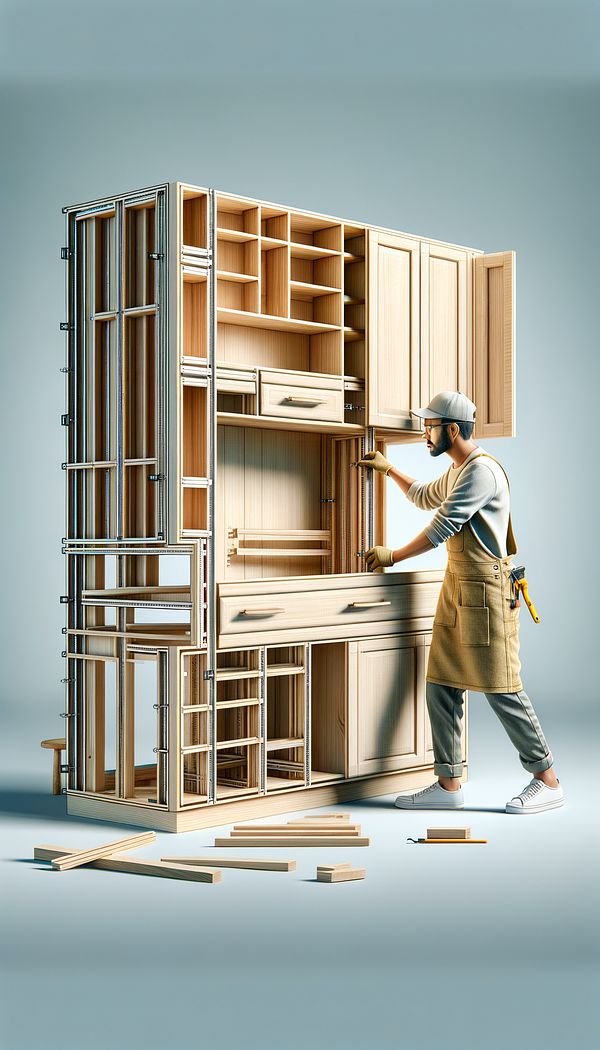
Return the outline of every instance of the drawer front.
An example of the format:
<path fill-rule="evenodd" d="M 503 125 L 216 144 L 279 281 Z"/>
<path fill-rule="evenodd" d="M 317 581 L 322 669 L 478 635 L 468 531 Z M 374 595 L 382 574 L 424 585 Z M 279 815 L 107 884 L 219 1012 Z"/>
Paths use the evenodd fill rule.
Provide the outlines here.
<path fill-rule="evenodd" d="M 364 575 L 331 578 L 317 577 L 294 582 L 289 580 L 223 584 L 219 586 L 218 610 L 219 620 L 219 648 L 226 648 L 244 644 L 264 644 L 325 639 L 344 639 L 374 636 L 406 630 L 429 629 L 434 614 L 440 585 L 438 581 L 427 580 L 422 583 L 403 583 L 396 578 L 401 574 L 370 576 Z"/>
<path fill-rule="evenodd" d="M 261 414 L 265 415 L 297 419 L 313 419 L 319 421 L 343 422 L 343 390 L 341 384 L 335 389 L 306 385 L 302 386 L 264 382 L 261 375 L 260 394 Z"/>

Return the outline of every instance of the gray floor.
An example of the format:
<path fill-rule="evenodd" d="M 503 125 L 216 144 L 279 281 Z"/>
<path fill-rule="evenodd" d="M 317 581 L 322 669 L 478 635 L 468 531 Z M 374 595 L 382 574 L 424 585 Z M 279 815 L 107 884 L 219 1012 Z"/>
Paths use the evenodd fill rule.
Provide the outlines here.
<path fill-rule="evenodd" d="M 33 845 L 45 842 L 83 847 L 123 834 L 123 827 L 65 818 L 63 799 L 48 796 L 49 768 L 21 782 L 12 776 L 3 793 L 3 939 L 5 960 L 0 1046 L 9 1050 L 43 1047 L 76 1050 L 125 1045 L 148 1050 L 173 1044 L 198 1045 L 210 1037 L 225 1047 L 239 1039 L 243 1047 L 394 1047 L 409 1040 L 419 1047 L 504 1047 L 546 1042 L 555 1048 L 594 1043 L 594 987 L 597 983 L 597 847 L 591 833 L 597 820 L 580 740 L 552 728 L 561 750 L 559 773 L 569 797 L 564 809 L 526 819 L 503 814 L 504 801 L 528 781 L 486 707 L 471 705 L 472 779 L 465 789 L 467 810 L 461 820 L 490 842 L 484 846 L 413 846 L 405 839 L 424 833 L 429 817 L 396 811 L 392 795 L 344 806 L 372 838 L 371 847 L 354 851 L 321 848 L 280 851 L 298 859 L 294 873 L 224 871 L 220 885 L 189 884 L 85 869 L 58 874 L 32 862 Z M 314 881 L 317 862 L 357 859 L 368 869 L 365 882 L 325 886 Z M 215 829 L 180 836 L 160 835 L 145 856 L 211 850 Z M 450 814 L 435 814 L 436 823 L 457 823 Z"/>

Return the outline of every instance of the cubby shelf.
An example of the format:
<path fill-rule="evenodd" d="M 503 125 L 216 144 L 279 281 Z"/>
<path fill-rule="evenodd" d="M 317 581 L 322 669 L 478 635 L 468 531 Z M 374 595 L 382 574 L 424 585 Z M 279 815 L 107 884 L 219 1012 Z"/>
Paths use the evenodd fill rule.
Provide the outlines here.
<path fill-rule="evenodd" d="M 219 323 L 283 331 L 303 333 L 307 335 L 328 332 L 340 332 L 341 326 L 272 315 L 262 314 L 222 307 L 217 309 L 217 319 Z"/>
<path fill-rule="evenodd" d="M 259 235 L 252 233 L 248 233 L 244 231 L 226 228 L 227 227 L 218 227 L 216 232 L 219 239 L 238 243 L 243 243 L 257 240 Z"/>
<path fill-rule="evenodd" d="M 341 252 L 334 249 L 324 248 L 313 245 L 306 244 L 298 242 L 290 242 L 290 253 L 293 258 L 300 258 L 317 260 L 318 259 L 340 256 Z"/>
<path fill-rule="evenodd" d="M 305 673 L 305 669 L 304 666 L 289 663 L 285 664 L 272 664 L 267 667 L 267 676 L 272 677 L 288 675 L 301 675 Z"/>
<path fill-rule="evenodd" d="M 304 299 L 308 300 L 319 296 L 333 294 L 340 294 L 340 289 L 335 287 L 327 286 L 292 280 L 290 283 L 292 297 L 298 299 Z"/>
<path fill-rule="evenodd" d="M 266 745 L 266 751 L 268 752 L 290 748 L 303 747 L 306 745 L 303 737 L 298 738 L 282 738 L 267 740 Z"/>
<path fill-rule="evenodd" d="M 258 281 L 258 277 L 256 275 L 252 275 L 222 270 L 217 270 L 217 278 L 239 283 L 249 283 Z"/>

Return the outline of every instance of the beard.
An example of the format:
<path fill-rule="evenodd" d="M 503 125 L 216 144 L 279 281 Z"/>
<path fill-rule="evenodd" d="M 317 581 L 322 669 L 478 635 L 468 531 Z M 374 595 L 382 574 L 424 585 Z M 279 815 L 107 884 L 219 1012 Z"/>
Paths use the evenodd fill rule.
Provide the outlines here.
<path fill-rule="evenodd" d="M 431 440 L 432 447 L 428 450 L 432 457 L 437 457 L 450 449 L 452 443 L 449 436 L 447 425 L 441 429 L 439 438 L 435 441 Z"/>

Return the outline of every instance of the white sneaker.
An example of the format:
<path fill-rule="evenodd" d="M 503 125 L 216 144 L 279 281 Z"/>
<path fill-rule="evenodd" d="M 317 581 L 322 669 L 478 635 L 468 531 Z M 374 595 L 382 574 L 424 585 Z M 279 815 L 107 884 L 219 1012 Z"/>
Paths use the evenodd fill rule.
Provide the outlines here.
<path fill-rule="evenodd" d="M 395 801 L 395 806 L 399 808 L 410 809 L 464 809 L 464 800 L 462 790 L 448 791 L 437 782 L 425 788 L 412 794 L 398 796 Z"/>
<path fill-rule="evenodd" d="M 541 779 L 533 778 L 520 794 L 512 798 L 506 805 L 505 809 L 507 813 L 519 814 L 536 813 L 564 806 L 564 793 L 559 781 L 557 788 L 550 788 Z"/>

